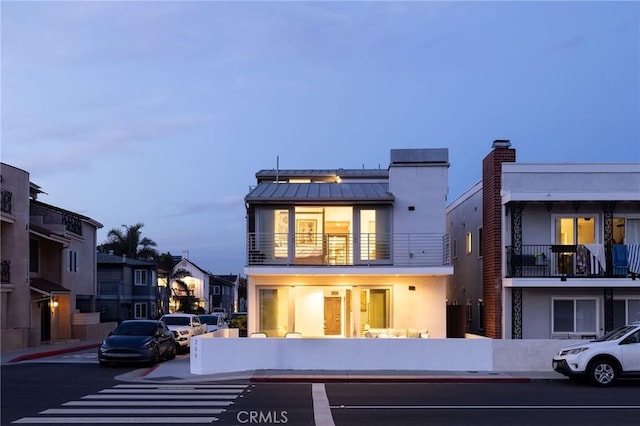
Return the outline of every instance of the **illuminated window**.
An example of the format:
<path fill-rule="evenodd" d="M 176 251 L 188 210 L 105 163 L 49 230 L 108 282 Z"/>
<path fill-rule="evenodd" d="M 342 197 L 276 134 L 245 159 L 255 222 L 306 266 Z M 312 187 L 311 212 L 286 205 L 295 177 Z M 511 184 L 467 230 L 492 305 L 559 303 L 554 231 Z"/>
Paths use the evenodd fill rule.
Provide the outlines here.
<path fill-rule="evenodd" d="M 466 252 L 467 254 L 471 254 L 472 252 L 472 234 L 471 232 L 467 232 L 466 235 Z"/>

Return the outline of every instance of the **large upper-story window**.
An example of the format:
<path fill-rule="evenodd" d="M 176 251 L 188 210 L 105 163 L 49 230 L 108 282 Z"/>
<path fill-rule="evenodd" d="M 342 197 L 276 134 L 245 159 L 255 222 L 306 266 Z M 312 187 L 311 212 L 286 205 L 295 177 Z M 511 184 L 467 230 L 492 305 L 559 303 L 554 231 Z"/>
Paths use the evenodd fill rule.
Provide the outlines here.
<path fill-rule="evenodd" d="M 260 207 L 256 209 L 256 231 L 252 245 L 252 255 L 265 259 L 306 264 L 350 265 L 361 261 L 368 263 L 372 261 L 390 259 L 391 235 L 391 214 L 388 206 L 361 208 L 350 206 L 293 206 L 289 208 Z"/>
<path fill-rule="evenodd" d="M 390 251 L 391 243 L 391 219 L 389 209 L 385 208 L 378 208 L 374 209 L 360 209 L 360 232 L 361 230 L 360 259 L 363 261 L 372 261 L 390 259 L 391 255 Z"/>

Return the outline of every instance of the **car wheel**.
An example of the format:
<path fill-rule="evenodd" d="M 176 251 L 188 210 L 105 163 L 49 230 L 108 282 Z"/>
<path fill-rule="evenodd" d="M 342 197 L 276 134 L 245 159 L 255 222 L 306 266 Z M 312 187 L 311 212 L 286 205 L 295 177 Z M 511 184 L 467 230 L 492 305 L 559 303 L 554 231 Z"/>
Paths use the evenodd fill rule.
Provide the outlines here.
<path fill-rule="evenodd" d="M 166 359 L 168 360 L 172 360 L 176 358 L 177 349 L 176 349 L 175 345 L 171 345 L 171 346 L 168 351 L 168 355 Z"/>
<path fill-rule="evenodd" d="M 610 360 L 602 358 L 604 359 L 597 359 L 591 363 L 589 371 L 589 378 L 592 383 L 598 386 L 610 386 L 615 382 L 618 376 L 618 369 L 616 364 Z"/>
<path fill-rule="evenodd" d="M 157 347 L 154 351 L 153 357 L 151 359 L 149 363 L 150 366 L 153 366 L 159 363 L 160 361 L 159 347 L 158 349 Z"/>

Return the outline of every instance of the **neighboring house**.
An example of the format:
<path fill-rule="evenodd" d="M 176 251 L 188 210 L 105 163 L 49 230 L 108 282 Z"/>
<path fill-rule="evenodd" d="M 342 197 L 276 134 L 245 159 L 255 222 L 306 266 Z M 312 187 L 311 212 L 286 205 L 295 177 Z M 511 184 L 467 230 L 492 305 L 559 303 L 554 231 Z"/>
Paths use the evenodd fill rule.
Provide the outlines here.
<path fill-rule="evenodd" d="M 197 312 L 205 313 L 210 311 L 209 287 L 209 279 L 210 273 L 202 269 L 188 259 L 188 252 L 184 252 L 180 258 L 176 257 L 176 262 L 174 267 L 174 271 L 181 269 L 185 270 L 190 274 L 181 280 L 186 284 L 186 288 L 180 286 L 177 282 L 173 281 L 170 286 L 172 295 L 169 306 L 169 313 L 177 312 L 180 308 L 180 298 L 188 297 L 193 299 L 189 301 Z"/>
<path fill-rule="evenodd" d="M 79 329 L 74 326 L 79 324 L 86 325 L 94 320 L 100 322 L 95 311 L 96 263 L 96 246 L 97 230 L 103 226 L 93 219 L 37 200 L 37 196 L 44 191 L 29 181 L 29 172 L 1 163 L 2 199 L 1 215 L 2 219 L 1 237 L 2 261 L 0 324 L 3 351 L 35 346 L 43 342 L 65 339 L 78 338 Z"/>
<path fill-rule="evenodd" d="M 256 173 L 257 184 L 246 196 L 248 228 L 247 243 L 247 266 L 248 332 L 265 332 L 269 336 L 284 336 L 288 331 L 307 336 L 353 337 L 369 335 L 375 329 L 380 336 L 389 333 L 401 334 L 411 330 L 429 332 L 431 337 L 446 338 L 446 277 L 454 273 L 450 261 L 449 240 L 445 230 L 445 212 L 448 183 L 448 149 L 393 149 L 388 170 L 372 169 L 292 170 L 263 170 Z"/>
<path fill-rule="evenodd" d="M 98 252 L 97 257 L 97 283 L 96 307 L 101 316 L 101 321 L 120 321 L 130 319 L 151 319 L 158 318 L 157 308 L 159 299 L 156 270 L 157 264 L 153 261 L 131 259 L 124 256 Z"/>
<path fill-rule="evenodd" d="M 495 141 L 492 150 L 483 161 L 483 179 L 447 208 L 447 227 L 457 245 L 457 257 L 454 251 L 454 275 L 449 285 L 448 296 L 450 303 L 466 304 L 469 312 L 469 330 L 494 338 L 534 339 L 557 338 L 588 338 L 601 335 L 619 325 L 640 320 L 640 279 L 635 278 L 640 271 L 640 163 L 516 163 L 516 152 L 508 141 Z"/>
<path fill-rule="evenodd" d="M 210 300 L 209 309 L 218 308 L 224 308 L 228 314 L 235 311 L 235 300 L 237 300 L 237 292 L 238 290 L 240 277 L 237 275 L 211 275 L 209 279 L 209 294 Z"/>

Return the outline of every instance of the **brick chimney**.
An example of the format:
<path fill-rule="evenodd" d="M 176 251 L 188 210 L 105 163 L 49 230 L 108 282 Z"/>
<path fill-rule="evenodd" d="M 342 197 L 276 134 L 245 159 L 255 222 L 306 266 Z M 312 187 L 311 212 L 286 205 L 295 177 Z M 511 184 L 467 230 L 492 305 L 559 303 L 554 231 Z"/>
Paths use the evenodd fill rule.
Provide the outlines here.
<path fill-rule="evenodd" d="M 501 195 L 500 197 L 502 162 L 516 162 L 516 150 L 511 148 L 510 140 L 495 140 L 492 145 L 492 151 L 483 159 L 482 168 L 483 210 L 483 291 L 485 326 L 485 336 L 498 339 L 502 338 L 502 271 L 501 267 L 503 254 L 503 246 L 501 238 L 502 220 Z"/>

